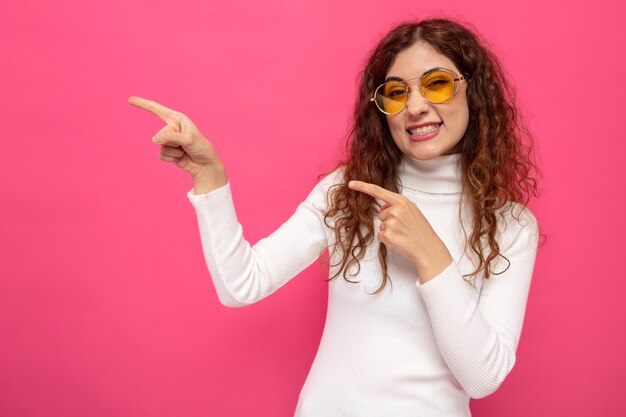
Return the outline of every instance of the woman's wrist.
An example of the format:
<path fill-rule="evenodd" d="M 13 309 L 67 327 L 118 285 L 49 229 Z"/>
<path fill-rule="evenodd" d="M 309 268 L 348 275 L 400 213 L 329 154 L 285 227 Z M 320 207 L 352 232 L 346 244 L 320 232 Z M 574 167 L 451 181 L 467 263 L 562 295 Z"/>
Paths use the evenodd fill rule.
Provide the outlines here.
<path fill-rule="evenodd" d="M 194 183 L 194 194 L 205 194 L 222 187 L 228 182 L 225 170 L 222 166 L 218 167 L 215 167 L 209 170 L 202 170 L 197 174 L 192 176 Z"/>
<path fill-rule="evenodd" d="M 435 277 L 445 270 L 454 260 L 446 246 L 442 244 L 441 249 L 435 251 L 426 258 L 414 262 L 420 283 L 423 284 Z"/>

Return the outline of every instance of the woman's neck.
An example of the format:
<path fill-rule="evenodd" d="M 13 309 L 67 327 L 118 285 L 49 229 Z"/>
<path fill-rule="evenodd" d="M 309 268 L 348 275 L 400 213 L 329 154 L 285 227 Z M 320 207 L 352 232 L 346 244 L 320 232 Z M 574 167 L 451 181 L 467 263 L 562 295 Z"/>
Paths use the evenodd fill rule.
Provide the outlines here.
<path fill-rule="evenodd" d="M 442 155 L 429 160 L 420 160 L 404 155 L 399 167 L 399 176 L 402 187 L 427 193 L 436 194 L 457 194 L 461 192 L 462 188 L 462 173 L 460 165 L 461 153 L 455 153 L 448 155 Z"/>

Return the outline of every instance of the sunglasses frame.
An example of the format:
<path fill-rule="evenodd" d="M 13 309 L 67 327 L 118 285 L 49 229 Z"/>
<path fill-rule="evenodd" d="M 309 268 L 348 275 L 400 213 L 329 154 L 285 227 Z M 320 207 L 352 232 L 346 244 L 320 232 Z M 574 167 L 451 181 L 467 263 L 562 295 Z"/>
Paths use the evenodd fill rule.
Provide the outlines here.
<path fill-rule="evenodd" d="M 450 101 L 456 94 L 460 86 L 460 81 L 464 80 L 468 81 L 468 77 L 460 76 L 454 71 L 444 68 L 433 68 L 421 76 L 401 81 L 389 81 L 381 84 L 374 90 L 374 94 L 370 101 L 375 103 L 378 110 L 387 115 L 393 115 L 399 113 L 406 108 L 408 101 L 408 95 L 403 107 L 396 112 L 391 113 L 386 111 L 381 108 L 376 100 L 376 94 L 385 84 L 394 82 L 406 86 L 409 95 L 412 91 L 412 89 L 409 83 L 417 80 L 419 86 L 418 90 L 424 99 L 430 103 L 435 104 L 444 104 Z M 454 90 L 451 96 L 446 100 L 439 102 L 432 101 L 425 97 L 421 85 L 421 80 L 435 72 L 439 71 L 442 71 L 448 73 L 453 77 L 454 85 Z"/>

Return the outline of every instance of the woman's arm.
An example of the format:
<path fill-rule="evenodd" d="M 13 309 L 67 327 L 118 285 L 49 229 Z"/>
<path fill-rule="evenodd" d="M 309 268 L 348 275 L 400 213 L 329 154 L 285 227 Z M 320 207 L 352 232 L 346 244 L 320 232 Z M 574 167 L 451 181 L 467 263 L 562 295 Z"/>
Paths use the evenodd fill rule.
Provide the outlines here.
<path fill-rule="evenodd" d="M 495 392 L 515 364 L 515 353 L 520 335 L 535 260 L 538 241 L 538 228 L 536 219 L 528 209 L 519 214 L 520 223 L 510 215 L 500 240 L 501 254 L 508 258 L 510 266 L 504 273 L 492 276 L 482 284 L 480 302 L 474 295 L 474 290 L 464 279 L 458 265 L 417 206 L 407 198 L 372 184 L 359 181 L 350 181 L 350 188 L 370 195 L 385 202 L 377 216 L 381 222 L 377 239 L 415 264 L 418 279 L 416 285 L 426 307 L 439 349 L 449 368 L 465 391 L 473 398 L 480 398 Z M 499 257 L 499 266 L 506 265 Z"/>
<path fill-rule="evenodd" d="M 457 262 L 453 261 L 444 271 L 424 284 L 416 283 L 427 309 L 438 346 L 448 366 L 466 392 L 473 398 L 482 398 L 494 392 L 501 384 L 515 364 L 517 347 L 521 333 L 525 311 L 536 255 L 538 240 L 538 223 L 528 208 L 520 218 L 521 225 L 514 219 L 508 219 L 508 225 L 502 235 L 501 243 L 502 253 L 510 262 L 509 268 L 501 275 L 494 275 L 483 281 L 480 298 L 476 298 L 475 291 L 463 278 Z M 503 258 L 499 258 L 498 267 L 494 271 L 499 272 L 509 264 Z"/>
<path fill-rule="evenodd" d="M 326 207 L 326 193 L 329 186 L 334 180 L 334 173 L 323 179 L 297 208 L 294 214 L 273 233 L 252 246 L 245 240 L 242 227 L 237 218 L 232 198 L 230 183 L 207 194 L 195 195 L 191 189 L 187 195 L 196 211 L 205 260 L 221 303 L 226 306 L 235 307 L 246 306 L 262 299 L 271 294 L 316 260 L 328 245 L 324 227 L 322 210 Z"/>
<path fill-rule="evenodd" d="M 241 226 L 237 220 L 226 172 L 213 146 L 186 115 L 145 98 L 132 96 L 127 100 L 130 104 L 148 111 L 162 119 L 167 124 L 153 137 L 152 142 L 160 145 L 160 159 L 170 162 L 191 175 L 194 181 L 194 189 L 188 192 L 188 197 L 196 210 L 205 258 L 221 302 L 228 306 L 244 306 L 260 300 L 273 292 L 314 261 L 327 246 L 322 211 L 325 207 L 327 186 L 334 177 L 333 173 L 322 180 L 303 203 L 299 205 L 294 215 L 269 237 L 252 246 L 244 239 Z"/>

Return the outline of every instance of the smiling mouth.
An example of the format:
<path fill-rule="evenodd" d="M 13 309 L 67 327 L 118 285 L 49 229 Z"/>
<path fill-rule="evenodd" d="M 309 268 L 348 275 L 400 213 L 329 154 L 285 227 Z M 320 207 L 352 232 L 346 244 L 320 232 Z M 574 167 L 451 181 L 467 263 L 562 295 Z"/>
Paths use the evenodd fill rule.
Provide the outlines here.
<path fill-rule="evenodd" d="M 417 128 L 408 130 L 409 129 L 406 130 L 409 134 L 413 136 L 426 134 L 434 131 L 438 129 L 439 129 L 442 124 L 443 123 L 438 123 L 440 124 L 434 124 Z"/>

